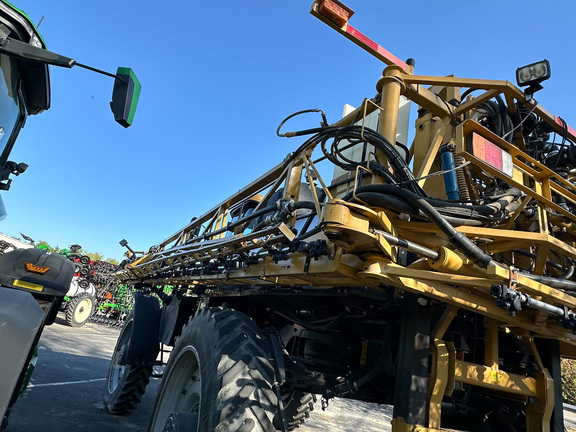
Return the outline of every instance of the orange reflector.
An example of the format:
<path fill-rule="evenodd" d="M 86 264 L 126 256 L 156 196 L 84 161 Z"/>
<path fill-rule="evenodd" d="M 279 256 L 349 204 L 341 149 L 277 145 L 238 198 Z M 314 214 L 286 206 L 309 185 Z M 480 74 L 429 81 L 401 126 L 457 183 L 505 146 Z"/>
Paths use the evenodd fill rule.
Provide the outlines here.
<path fill-rule="evenodd" d="M 30 272 L 39 274 L 43 274 L 47 273 L 50 269 L 50 267 L 43 267 L 35 265 L 27 261 L 26 266 L 26 270 Z"/>
<path fill-rule="evenodd" d="M 508 176 L 513 178 L 513 163 L 512 156 L 495 144 L 476 133 L 473 133 L 472 136 L 470 150 L 473 155 L 484 162 Z"/>
<path fill-rule="evenodd" d="M 354 12 L 344 4 L 337 0 L 320 0 L 318 7 L 318 12 L 325 17 L 337 24 L 338 26 L 343 27 L 348 21 Z"/>

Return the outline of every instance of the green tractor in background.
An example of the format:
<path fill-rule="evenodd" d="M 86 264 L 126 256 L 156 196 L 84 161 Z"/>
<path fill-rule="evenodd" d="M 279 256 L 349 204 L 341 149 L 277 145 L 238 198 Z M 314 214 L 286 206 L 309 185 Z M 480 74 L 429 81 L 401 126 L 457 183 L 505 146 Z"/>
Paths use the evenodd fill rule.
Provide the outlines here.
<path fill-rule="evenodd" d="M 120 284 L 112 281 L 106 285 L 96 287 L 96 298 L 97 302 L 95 311 L 90 320 L 96 323 L 117 327 L 122 327 L 134 304 L 134 290 L 132 285 Z"/>
<path fill-rule="evenodd" d="M 81 327 L 89 321 L 93 321 L 102 324 L 117 326 L 122 326 L 124 320 L 132 308 L 133 302 L 132 288 L 127 285 L 119 285 L 110 276 L 118 268 L 114 264 L 100 260 L 94 260 L 89 256 L 82 253 L 81 245 L 74 244 L 68 249 L 64 249 L 59 252 L 72 261 L 75 267 L 75 272 L 61 308 L 64 312 L 67 324 L 73 327 Z"/>
<path fill-rule="evenodd" d="M 124 127 L 131 126 L 140 92 L 140 84 L 131 69 L 120 67 L 115 75 L 81 64 L 70 58 L 46 50 L 46 45 L 34 24 L 25 13 L 5 0 L 0 0 L 0 190 L 7 191 L 11 185 L 11 176 L 17 176 L 26 171 L 28 165 L 8 160 L 19 134 L 28 116 L 40 114 L 50 107 L 50 88 L 49 65 L 71 68 L 77 65 L 115 78 L 111 107 L 116 121 Z M 0 259 L 0 341 L 2 345 L 0 352 L 0 420 L 2 428 L 6 427 L 8 414 L 24 388 L 30 375 L 32 359 L 44 326 L 52 324 L 68 290 L 75 271 L 73 263 L 64 256 L 33 248 L 8 251 Z M 0 198 L 0 220 L 4 219 L 7 213 Z"/>

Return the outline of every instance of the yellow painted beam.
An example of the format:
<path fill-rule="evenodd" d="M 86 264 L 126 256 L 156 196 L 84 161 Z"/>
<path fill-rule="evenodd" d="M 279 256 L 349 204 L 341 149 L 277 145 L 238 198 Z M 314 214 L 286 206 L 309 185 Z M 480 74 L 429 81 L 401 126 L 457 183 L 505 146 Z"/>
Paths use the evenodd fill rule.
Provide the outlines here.
<path fill-rule="evenodd" d="M 456 360 L 455 367 L 455 376 L 457 381 L 462 383 L 521 396 L 532 397 L 539 397 L 538 384 L 535 378 L 509 373 L 492 367 L 480 365 L 460 360 Z"/>

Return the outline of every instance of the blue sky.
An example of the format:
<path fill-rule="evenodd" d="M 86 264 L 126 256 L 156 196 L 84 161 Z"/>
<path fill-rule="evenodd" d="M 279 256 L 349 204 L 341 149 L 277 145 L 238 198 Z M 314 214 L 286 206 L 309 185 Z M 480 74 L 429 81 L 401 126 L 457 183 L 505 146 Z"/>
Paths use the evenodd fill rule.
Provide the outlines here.
<path fill-rule="evenodd" d="M 276 126 L 285 116 L 306 108 L 322 108 L 331 122 L 340 118 L 344 103 L 358 105 L 364 97 L 372 97 L 384 65 L 308 13 L 311 0 L 259 1 L 244 0 L 198 1 L 102 0 L 97 2 L 13 0 L 36 24 L 44 17 L 39 29 L 51 50 L 112 73 L 119 66 L 133 67 L 143 87 L 133 127 L 125 129 L 115 123 L 108 105 L 114 80 L 82 69 L 51 68 L 52 106 L 48 112 L 30 117 L 13 152 L 12 161 L 29 163 L 28 171 L 14 180 L 10 191 L 2 194 L 9 217 L 0 224 L 0 231 L 12 236 L 23 234 L 63 247 L 77 242 L 86 249 L 120 261 L 124 250 L 117 242 L 125 237 L 134 250 L 145 250 L 182 228 L 192 217 L 200 215 L 282 160 L 300 141 L 275 137 Z M 356 11 L 350 24 L 402 59 L 415 58 L 417 74 L 515 80 L 516 67 L 546 58 L 551 62 L 552 77 L 535 97 L 541 105 L 576 128 L 576 116 L 572 105 L 575 62 L 573 50 L 576 1 L 557 1 L 543 7 L 540 1 L 427 1 L 395 2 L 350 0 L 346 4 Z M 315 117 L 306 127 L 318 126 Z"/>

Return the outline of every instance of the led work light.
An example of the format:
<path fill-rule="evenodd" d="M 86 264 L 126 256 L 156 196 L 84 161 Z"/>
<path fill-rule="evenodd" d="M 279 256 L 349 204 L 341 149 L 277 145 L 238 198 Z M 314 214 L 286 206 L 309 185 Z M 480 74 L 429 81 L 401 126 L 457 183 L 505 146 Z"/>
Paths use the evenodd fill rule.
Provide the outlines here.
<path fill-rule="evenodd" d="M 550 64 L 548 60 L 545 60 L 528 65 L 518 68 L 516 71 L 517 84 L 521 87 L 538 84 L 543 81 L 549 79 L 551 75 L 550 70 Z"/>
<path fill-rule="evenodd" d="M 550 64 L 548 60 L 544 60 L 521 67 L 516 70 L 516 77 L 518 86 L 523 87 L 527 87 L 524 92 L 528 100 L 531 100 L 534 93 L 543 88 L 540 83 L 545 80 L 549 79 L 551 75 Z"/>

